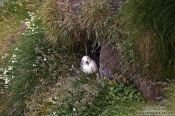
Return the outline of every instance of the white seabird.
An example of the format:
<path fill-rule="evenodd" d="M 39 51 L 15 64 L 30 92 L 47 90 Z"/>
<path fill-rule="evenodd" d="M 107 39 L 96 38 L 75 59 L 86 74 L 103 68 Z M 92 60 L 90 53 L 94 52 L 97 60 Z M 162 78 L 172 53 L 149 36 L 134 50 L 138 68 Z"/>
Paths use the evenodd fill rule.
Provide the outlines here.
<path fill-rule="evenodd" d="M 81 69 L 84 73 L 91 74 L 97 72 L 98 67 L 97 66 L 96 62 L 88 56 L 83 56 L 81 62 Z"/>

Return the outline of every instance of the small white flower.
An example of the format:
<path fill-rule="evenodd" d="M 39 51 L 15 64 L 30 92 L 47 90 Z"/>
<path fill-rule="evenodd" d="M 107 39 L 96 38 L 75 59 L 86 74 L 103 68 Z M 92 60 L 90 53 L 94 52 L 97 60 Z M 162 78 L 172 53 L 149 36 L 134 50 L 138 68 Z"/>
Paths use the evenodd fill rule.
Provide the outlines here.
<path fill-rule="evenodd" d="M 50 96 L 49 101 L 52 101 L 52 98 Z"/>
<path fill-rule="evenodd" d="M 19 6 L 22 6 L 22 3 L 19 3 Z"/>
<path fill-rule="evenodd" d="M 44 57 L 44 61 L 47 61 L 46 57 L 45 59 Z"/>
<path fill-rule="evenodd" d="M 56 112 L 53 112 L 53 115 L 55 116 L 56 114 Z"/>
<path fill-rule="evenodd" d="M 4 69 L 3 75 L 6 75 L 8 72 L 8 70 Z"/>
<path fill-rule="evenodd" d="M 8 53 L 5 53 L 5 59 L 8 55 Z"/>
<path fill-rule="evenodd" d="M 2 56 L 2 59 L 5 59 L 5 56 Z"/>
<path fill-rule="evenodd" d="M 37 64 L 33 64 L 33 67 L 37 66 L 35 65 Z"/>
<path fill-rule="evenodd" d="M 74 113 L 76 110 L 76 108 L 73 108 Z"/>
<path fill-rule="evenodd" d="M 8 84 L 9 82 L 8 78 L 5 78 L 5 83 L 3 84 Z"/>
<path fill-rule="evenodd" d="M 14 68 L 12 66 L 8 66 L 8 70 L 10 71 Z"/>
<path fill-rule="evenodd" d="M 31 23 L 30 21 L 26 21 L 24 24 L 28 27 L 26 28 L 30 27 Z"/>
<path fill-rule="evenodd" d="M 16 46 L 15 50 L 18 51 L 19 50 Z"/>
<path fill-rule="evenodd" d="M 15 58 L 17 57 L 14 53 L 12 57 Z"/>
<path fill-rule="evenodd" d="M 1 68 L 0 67 L 0 71 L 3 71 L 5 69 Z"/>
<path fill-rule="evenodd" d="M 53 104 L 57 103 L 51 98 L 49 98 L 49 102 L 52 102 Z"/>
<path fill-rule="evenodd" d="M 61 85 L 61 83 L 57 83 L 57 86 Z"/>
<path fill-rule="evenodd" d="M 16 63 L 18 61 L 12 60 L 12 63 Z"/>

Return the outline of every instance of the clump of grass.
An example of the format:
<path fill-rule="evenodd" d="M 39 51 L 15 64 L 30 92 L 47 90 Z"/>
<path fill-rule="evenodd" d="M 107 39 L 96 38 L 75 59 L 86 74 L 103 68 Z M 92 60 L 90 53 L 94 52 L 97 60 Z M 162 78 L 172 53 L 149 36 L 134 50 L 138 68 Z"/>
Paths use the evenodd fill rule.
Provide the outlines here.
<path fill-rule="evenodd" d="M 132 25 L 130 29 L 130 30 L 133 29 L 132 33 L 134 33 L 134 38 L 139 38 L 135 41 L 140 41 L 140 46 L 145 46 L 144 51 L 141 53 L 147 61 L 149 58 L 149 62 L 145 63 L 150 65 L 151 70 L 155 69 L 155 67 L 157 67 L 156 69 L 160 69 L 160 70 L 156 72 L 160 73 L 155 77 L 157 78 L 159 77 L 163 79 L 164 78 L 172 78 L 172 74 L 174 74 L 174 69 L 175 59 L 174 55 L 173 55 L 175 51 L 174 46 L 175 45 L 174 34 L 175 30 L 174 11 L 175 2 L 172 0 L 163 1 L 163 0 L 156 1 L 156 0 L 149 1 L 139 0 L 128 0 L 127 6 L 126 4 L 128 10 L 127 12 L 131 18 L 130 21 Z M 139 40 L 140 38 L 144 39 L 145 42 Z M 145 48 L 148 48 L 147 51 Z"/>
<path fill-rule="evenodd" d="M 0 47 L 1 45 L 0 50 L 1 48 L 0 53 L 2 56 L 2 53 L 7 52 L 8 47 L 6 49 L 6 46 L 12 46 L 11 45 L 12 42 L 13 44 L 18 37 L 19 39 L 18 35 L 20 34 L 18 34 L 20 30 L 19 29 L 21 23 L 21 19 L 22 20 L 28 17 L 28 14 L 24 8 L 23 10 L 23 7 L 19 5 L 19 2 L 9 1 L 4 1 L 4 5 L 2 7 L 1 5 L 0 16 L 0 27 L 1 25 L 0 32 Z"/>
<path fill-rule="evenodd" d="M 119 36 L 120 29 L 118 26 L 119 24 L 116 16 L 117 12 L 113 12 L 109 5 L 108 1 L 102 0 L 95 0 L 76 2 L 80 4 L 78 7 L 74 6 L 75 3 L 72 3 L 68 0 L 63 2 L 60 0 L 56 0 L 52 1 L 48 1 L 44 6 L 42 15 L 44 24 L 48 32 L 50 42 L 52 43 L 61 45 L 60 44 L 60 43 L 66 46 L 73 47 L 81 45 L 82 50 L 89 39 L 90 40 L 97 42 L 96 43 L 100 40 L 116 40 Z"/>
<path fill-rule="evenodd" d="M 12 17 L 15 17 L 17 22 L 18 19 L 19 20 L 26 19 L 24 18 L 28 17 L 28 15 L 26 7 L 26 2 L 21 0 L 13 1 L 14 0 L 10 0 L 8 1 L 4 1 L 4 5 L 1 7 L 0 16 L 0 20 L 4 20 L 8 19 Z"/>
<path fill-rule="evenodd" d="M 0 17 L 0 21 L 9 19 L 13 17 L 15 17 L 15 21 L 19 21 L 23 20 L 27 18 L 29 18 L 28 11 L 31 12 L 36 12 L 40 7 L 38 6 L 43 5 L 41 4 L 45 1 L 43 0 L 39 1 L 29 0 L 31 1 L 19 0 L 15 0 L 17 1 L 11 0 L 7 0 L 9 1 L 3 1 L 4 5 L 3 3 L 3 6 L 1 6 Z"/>
<path fill-rule="evenodd" d="M 43 9 L 44 9 L 43 15 L 44 19 L 43 20 L 44 24 L 47 28 L 46 29 L 48 30 L 49 40 L 51 40 L 51 42 L 56 44 L 57 43 L 62 42 L 66 45 L 68 45 L 72 46 L 72 44 L 75 39 L 74 35 L 70 32 L 76 27 L 76 23 L 74 17 L 70 15 L 72 14 L 68 12 L 68 4 L 66 4 L 67 2 L 64 3 L 65 9 L 63 8 L 59 8 L 59 4 L 60 3 L 56 4 L 57 1 L 55 0 L 53 1 L 48 1 L 45 5 Z M 66 21 L 64 18 L 65 16 L 67 19 Z M 77 31 L 79 27 L 77 25 Z M 61 41 L 58 41 L 59 40 Z"/>

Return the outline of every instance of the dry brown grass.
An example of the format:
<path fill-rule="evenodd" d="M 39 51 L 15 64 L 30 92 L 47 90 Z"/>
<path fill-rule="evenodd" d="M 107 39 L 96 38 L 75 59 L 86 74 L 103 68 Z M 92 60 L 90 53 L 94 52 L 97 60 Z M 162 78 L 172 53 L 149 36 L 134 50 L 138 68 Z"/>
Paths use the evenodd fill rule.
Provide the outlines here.
<path fill-rule="evenodd" d="M 141 34 L 140 33 L 138 37 L 137 35 L 137 38 L 135 42 L 135 48 L 137 52 L 139 55 L 141 64 L 143 65 L 143 70 L 144 78 L 158 79 L 159 74 L 162 69 L 159 61 L 157 60 L 155 60 L 156 52 L 156 43 L 157 39 L 155 34 L 151 32 L 145 31 L 145 32 Z"/>
<path fill-rule="evenodd" d="M 163 0 L 158 1 L 154 0 L 150 1 L 140 0 L 129 0 L 127 8 L 126 8 L 128 13 L 130 13 L 131 17 L 132 27 L 136 27 L 136 33 L 143 33 L 143 38 L 147 37 L 150 33 L 146 33 L 148 31 L 152 33 L 153 31 L 153 35 L 150 35 L 151 39 L 145 41 L 141 36 L 138 41 L 142 47 L 139 47 L 142 55 L 141 56 L 143 60 L 143 61 L 147 61 L 152 57 L 149 63 L 151 66 L 150 62 L 152 62 L 152 65 L 156 65 L 151 67 L 153 68 L 151 69 L 156 70 L 156 68 L 158 73 L 159 71 L 159 76 L 161 80 L 165 79 L 170 78 L 168 79 L 174 78 L 173 76 L 175 72 L 175 62 L 174 51 L 175 53 L 174 44 L 174 32 L 175 27 L 174 18 L 174 10 L 175 2 L 172 0 L 165 1 Z M 153 49 L 152 48 L 152 45 L 155 49 L 150 52 L 149 48 Z M 145 45 L 146 43 L 150 43 L 150 44 Z M 153 62 L 152 58 L 153 59 L 155 60 Z M 154 42 L 151 44 L 150 42 Z M 155 54 L 154 55 L 154 56 L 151 55 Z"/>
<path fill-rule="evenodd" d="M 2 21 L 1 23 L 0 21 L 0 28 L 1 26 L 0 31 L 0 56 L 4 55 L 4 53 L 8 52 L 9 49 L 14 45 L 15 45 L 16 41 L 20 38 L 21 34 L 25 31 L 25 25 L 22 23 L 20 24 L 14 21 L 16 20 L 12 17 L 12 19 Z M 1 58 L 0 61 L 1 63 Z"/>
<path fill-rule="evenodd" d="M 95 40 L 102 39 L 111 39 L 111 37 L 113 37 L 112 39 L 116 39 L 118 27 L 117 17 L 110 7 L 108 1 L 102 0 L 78 1 L 80 0 L 68 0 L 64 1 L 60 0 L 52 0 L 54 1 L 47 2 L 44 6 L 42 10 L 42 16 L 44 24 L 48 32 L 50 42 L 55 44 L 60 43 L 67 46 L 75 46 L 78 44 L 84 44 L 87 40 L 91 39 L 95 41 Z"/>
<path fill-rule="evenodd" d="M 136 45 L 134 45 L 138 48 L 136 48 L 138 52 L 139 52 L 142 59 L 143 61 L 144 59 L 144 62 L 148 63 L 154 55 L 155 53 L 156 48 L 155 47 L 155 42 L 156 38 L 155 38 L 154 34 L 146 32 L 146 33 L 138 37 L 136 41 Z"/>
<path fill-rule="evenodd" d="M 3 64 L 4 64 L 2 59 L 1 56 L 2 56 L 9 51 L 11 47 L 13 47 L 20 38 L 21 34 L 25 31 L 25 27 L 24 24 L 20 24 L 16 22 L 14 17 L 11 17 L 11 19 L 7 19 L 2 21 L 0 21 L 0 65 Z M 8 103 L 9 104 L 12 97 L 11 98 L 11 93 L 7 92 L 4 94 L 0 94 L 0 99 L 7 99 L 8 97 L 8 101 L 0 100 L 0 113 L 8 107 Z"/>

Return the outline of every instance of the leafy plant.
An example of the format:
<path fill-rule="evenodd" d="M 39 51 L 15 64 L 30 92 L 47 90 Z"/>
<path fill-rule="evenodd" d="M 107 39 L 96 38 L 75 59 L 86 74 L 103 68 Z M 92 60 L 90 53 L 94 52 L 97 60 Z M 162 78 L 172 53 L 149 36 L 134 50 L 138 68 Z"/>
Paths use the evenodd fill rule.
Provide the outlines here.
<path fill-rule="evenodd" d="M 116 84 L 110 85 L 106 84 L 104 88 L 99 91 L 99 94 L 94 101 L 92 105 L 90 105 L 88 109 L 87 109 L 81 114 L 88 115 L 110 115 L 120 115 L 118 116 L 127 115 L 127 116 L 130 115 L 130 116 L 134 115 L 135 111 L 138 110 L 134 105 L 134 101 L 135 103 L 139 103 L 140 107 L 144 102 L 143 98 L 141 95 L 133 86 L 125 86 L 122 84 Z"/>

